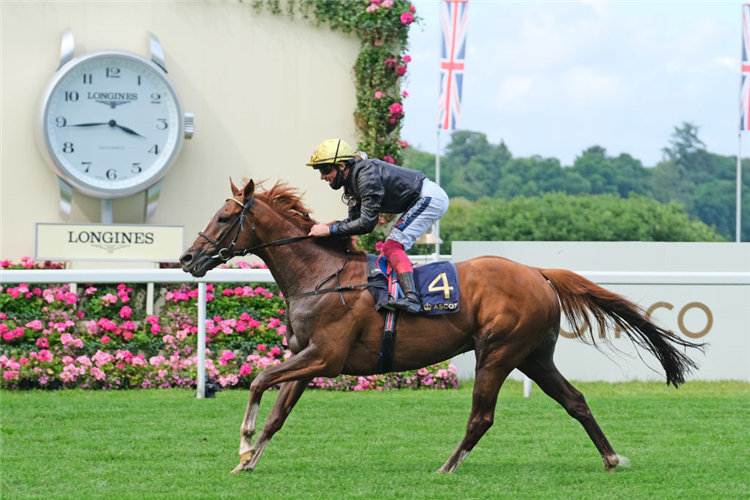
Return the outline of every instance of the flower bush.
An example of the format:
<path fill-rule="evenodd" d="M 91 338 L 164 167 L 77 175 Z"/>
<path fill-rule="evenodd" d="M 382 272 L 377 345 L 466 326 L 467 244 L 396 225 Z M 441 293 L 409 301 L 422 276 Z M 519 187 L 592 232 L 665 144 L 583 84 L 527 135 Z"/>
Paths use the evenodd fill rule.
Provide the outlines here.
<path fill-rule="evenodd" d="M 72 291 L 69 284 L 34 286 L 19 284 L 0 288 L 0 389 L 61 388 L 101 389 L 195 387 L 197 372 L 197 287 L 186 285 L 164 285 L 160 287 L 158 315 L 146 315 L 145 285 L 105 285 L 87 284 Z M 226 388 L 237 387 L 248 388 L 258 373 L 292 356 L 286 345 L 285 301 L 275 284 L 223 284 L 207 285 L 206 354 L 206 372 L 209 378 Z M 447 363 L 404 373 L 364 377 L 342 376 L 332 379 L 316 378 L 310 383 L 311 388 L 346 391 L 424 388 L 444 389 L 459 386 L 454 367 Z M 2 260 L 3 268 L 42 268 L 30 259 L 24 258 L 19 266 Z M 257 263 L 240 263 L 238 267 L 249 268 L 266 267 Z"/>

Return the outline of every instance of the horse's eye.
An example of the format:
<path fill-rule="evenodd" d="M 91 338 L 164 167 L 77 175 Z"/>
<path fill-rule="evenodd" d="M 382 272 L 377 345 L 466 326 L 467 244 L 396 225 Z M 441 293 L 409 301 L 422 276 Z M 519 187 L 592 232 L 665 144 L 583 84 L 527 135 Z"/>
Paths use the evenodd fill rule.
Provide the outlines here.
<path fill-rule="evenodd" d="M 218 218 L 218 222 L 223 224 L 228 222 L 229 218 L 228 216 L 221 216 Z"/>

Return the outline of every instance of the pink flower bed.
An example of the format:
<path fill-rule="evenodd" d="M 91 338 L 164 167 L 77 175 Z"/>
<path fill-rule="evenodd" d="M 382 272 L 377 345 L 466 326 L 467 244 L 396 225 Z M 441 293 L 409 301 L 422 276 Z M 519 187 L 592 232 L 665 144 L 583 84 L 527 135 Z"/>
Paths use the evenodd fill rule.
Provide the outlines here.
<path fill-rule="evenodd" d="M 145 315 L 145 285 L 79 285 L 76 292 L 71 291 L 69 285 L 36 285 L 18 284 L 0 288 L 0 389 L 45 388 L 49 389 L 72 388 L 107 390 L 133 388 L 194 388 L 197 371 L 197 289 L 187 285 L 161 287 L 161 307 L 157 315 Z M 282 294 L 272 285 L 208 284 L 207 288 L 206 351 L 206 372 L 209 378 L 226 388 L 239 387 L 247 388 L 258 373 L 287 359 L 292 355 L 286 345 L 285 305 Z M 314 379 L 310 388 L 348 391 L 417 388 L 445 389 L 459 386 L 454 367 L 446 363 L 410 372 L 364 377 L 343 376 L 332 379 Z M 20 265 L 0 260 L 3 268 L 42 268 L 25 257 Z M 240 263 L 242 268 L 261 267 L 258 263 Z"/>

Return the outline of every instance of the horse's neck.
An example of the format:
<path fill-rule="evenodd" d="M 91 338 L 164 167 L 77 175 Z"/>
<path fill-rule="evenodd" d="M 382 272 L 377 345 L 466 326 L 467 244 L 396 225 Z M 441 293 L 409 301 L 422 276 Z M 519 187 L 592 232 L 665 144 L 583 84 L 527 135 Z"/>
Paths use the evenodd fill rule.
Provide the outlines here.
<path fill-rule="evenodd" d="M 288 297 L 314 289 L 315 285 L 324 278 L 329 276 L 344 264 L 345 256 L 315 243 L 313 239 L 288 244 L 266 248 L 260 251 L 259 255 L 267 265 L 282 293 Z M 285 238 L 303 235 L 297 227 L 286 219 L 280 217 L 264 229 L 258 228 L 260 238 L 265 244 Z"/>

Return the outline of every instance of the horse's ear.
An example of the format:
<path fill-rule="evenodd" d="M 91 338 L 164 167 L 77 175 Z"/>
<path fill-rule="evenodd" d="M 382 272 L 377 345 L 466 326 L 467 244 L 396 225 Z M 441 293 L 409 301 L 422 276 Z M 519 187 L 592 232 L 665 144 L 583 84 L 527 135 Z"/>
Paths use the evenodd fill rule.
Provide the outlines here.
<path fill-rule="evenodd" d="M 248 181 L 243 190 L 243 199 L 247 200 L 248 199 L 253 195 L 255 186 L 254 182 L 252 179 Z"/>
<path fill-rule="evenodd" d="M 240 193 L 240 190 L 235 186 L 231 177 L 230 175 L 230 182 L 231 190 L 233 195 L 236 196 Z"/>

